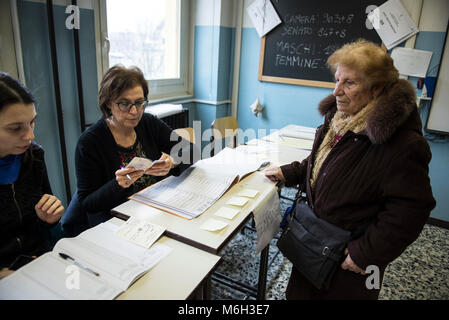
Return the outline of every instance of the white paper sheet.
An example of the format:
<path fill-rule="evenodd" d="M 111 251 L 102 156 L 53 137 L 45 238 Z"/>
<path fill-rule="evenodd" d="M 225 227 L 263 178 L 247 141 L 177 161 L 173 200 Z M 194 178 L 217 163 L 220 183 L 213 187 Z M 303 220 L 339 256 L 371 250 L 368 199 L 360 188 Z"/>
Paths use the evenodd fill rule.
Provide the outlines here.
<path fill-rule="evenodd" d="M 214 213 L 214 215 L 231 220 L 240 212 L 240 209 L 233 208 L 225 206 L 223 206 Z"/>
<path fill-rule="evenodd" d="M 425 78 L 427 73 L 427 72 L 433 52 L 431 51 L 418 50 L 409 48 L 398 48 L 393 49 L 391 56 L 394 62 L 394 66 L 398 69 L 399 73 L 403 75 Z"/>
<path fill-rule="evenodd" d="M 275 10 L 272 4 L 269 0 L 255 0 L 252 4 L 247 7 L 246 11 L 258 33 L 261 38 L 279 24 L 282 22 Z"/>
<path fill-rule="evenodd" d="M 221 230 L 227 226 L 228 226 L 228 224 L 224 222 L 214 219 L 210 219 L 208 220 L 200 226 L 200 228 L 207 231 L 211 231 L 213 232 Z"/>
<path fill-rule="evenodd" d="M 165 232 L 165 228 L 151 223 L 147 221 L 138 219 L 134 217 L 130 217 L 124 224 L 117 229 L 115 233 L 119 236 L 129 241 L 141 246 L 145 248 L 149 248 L 153 243 L 157 241 L 160 236 Z"/>
<path fill-rule="evenodd" d="M 414 35 L 419 31 L 416 25 L 411 18 L 407 11 L 399 0 L 389 0 L 368 14 L 368 18 L 378 34 L 387 48 L 389 50 Z"/>

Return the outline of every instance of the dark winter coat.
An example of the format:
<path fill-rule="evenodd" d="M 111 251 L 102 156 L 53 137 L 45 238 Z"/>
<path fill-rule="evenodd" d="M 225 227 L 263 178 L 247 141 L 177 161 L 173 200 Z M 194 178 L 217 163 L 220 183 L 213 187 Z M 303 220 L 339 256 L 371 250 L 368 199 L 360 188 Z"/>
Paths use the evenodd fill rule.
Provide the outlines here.
<path fill-rule="evenodd" d="M 7 267 L 21 254 L 32 256 L 38 256 L 45 252 L 50 250 L 50 236 L 49 229 L 52 225 L 47 224 L 39 219 L 34 208 L 44 194 L 52 194 L 45 163 L 43 149 L 33 143 L 29 149 L 23 154 L 19 176 L 15 183 L 4 185 L 0 185 L 0 268 Z"/>
<path fill-rule="evenodd" d="M 422 126 L 415 102 L 416 97 L 414 89 L 407 80 L 399 80 L 396 84 L 383 94 L 368 119 L 366 129 L 357 134 L 349 130 L 332 149 L 323 163 L 317 178 L 314 191 L 311 190 L 310 181 L 315 155 L 329 128 L 330 123 L 337 110 L 335 97 L 331 95 L 320 102 L 319 111 L 325 118 L 324 124 L 318 128 L 311 155 L 301 163 L 296 162 L 280 167 L 288 185 L 298 185 L 306 191 L 309 203 L 317 216 L 346 230 L 352 230 L 363 224 L 370 223 L 362 236 L 349 243 L 348 247 L 350 255 L 355 264 L 364 269 L 369 265 L 376 265 L 383 271 L 387 264 L 399 256 L 419 235 L 431 211 L 435 206 L 428 174 L 428 167 L 431 157 L 430 149 L 422 134 Z"/>

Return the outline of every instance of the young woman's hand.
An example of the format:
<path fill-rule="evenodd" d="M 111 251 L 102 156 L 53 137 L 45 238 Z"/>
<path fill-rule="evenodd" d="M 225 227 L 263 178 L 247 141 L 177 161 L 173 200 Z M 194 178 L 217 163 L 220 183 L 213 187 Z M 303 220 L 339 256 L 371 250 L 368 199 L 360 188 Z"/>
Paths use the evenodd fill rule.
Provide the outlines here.
<path fill-rule="evenodd" d="M 48 194 L 44 194 L 37 204 L 35 206 L 35 210 L 38 217 L 43 221 L 50 224 L 56 223 L 61 217 L 65 210 L 61 203 L 61 201 L 56 197 L 52 195 Z"/>

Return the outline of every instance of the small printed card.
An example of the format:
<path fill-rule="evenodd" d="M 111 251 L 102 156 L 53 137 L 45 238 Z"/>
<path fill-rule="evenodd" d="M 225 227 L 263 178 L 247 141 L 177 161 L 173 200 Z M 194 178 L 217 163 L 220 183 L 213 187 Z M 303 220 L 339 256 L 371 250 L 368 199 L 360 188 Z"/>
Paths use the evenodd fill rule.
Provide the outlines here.
<path fill-rule="evenodd" d="M 215 214 L 217 216 L 222 217 L 230 220 L 234 219 L 234 218 L 240 211 L 241 210 L 229 207 L 222 206 Z"/>
<path fill-rule="evenodd" d="M 242 207 L 243 206 L 248 202 L 248 199 L 243 197 L 235 196 L 228 200 L 226 204 Z"/>
<path fill-rule="evenodd" d="M 259 191 L 258 190 L 250 189 L 242 189 L 238 194 L 238 196 L 246 197 L 250 198 L 254 198 L 258 195 Z"/>
<path fill-rule="evenodd" d="M 208 231 L 212 231 L 212 232 L 221 230 L 226 227 L 228 226 L 228 224 L 224 222 L 214 219 L 210 219 L 208 220 L 199 227 L 202 229 Z"/>
<path fill-rule="evenodd" d="M 150 168 L 155 164 L 161 161 L 157 160 L 156 162 L 149 159 L 140 157 L 134 157 L 128 164 L 126 167 L 133 167 L 137 170 L 144 170 L 144 171 Z"/>
<path fill-rule="evenodd" d="M 143 247 L 148 248 L 165 232 L 165 228 L 151 223 L 147 221 L 131 217 L 121 226 L 116 230 L 116 234 L 121 237 L 127 240 Z"/>

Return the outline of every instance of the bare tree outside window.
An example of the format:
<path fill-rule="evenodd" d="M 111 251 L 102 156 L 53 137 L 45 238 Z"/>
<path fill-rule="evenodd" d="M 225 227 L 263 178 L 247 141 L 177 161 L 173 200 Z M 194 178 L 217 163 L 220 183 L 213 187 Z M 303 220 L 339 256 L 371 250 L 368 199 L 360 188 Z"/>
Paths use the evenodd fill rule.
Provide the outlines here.
<path fill-rule="evenodd" d="M 179 0 L 108 0 L 106 4 L 107 8 L 108 37 L 110 42 L 109 65 L 122 64 L 128 67 L 134 65 L 139 67 L 143 72 L 147 80 L 174 79 L 179 77 L 180 18 L 180 11 Z"/>

